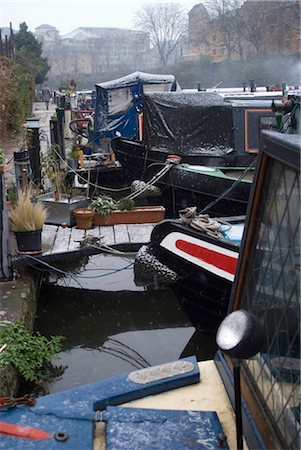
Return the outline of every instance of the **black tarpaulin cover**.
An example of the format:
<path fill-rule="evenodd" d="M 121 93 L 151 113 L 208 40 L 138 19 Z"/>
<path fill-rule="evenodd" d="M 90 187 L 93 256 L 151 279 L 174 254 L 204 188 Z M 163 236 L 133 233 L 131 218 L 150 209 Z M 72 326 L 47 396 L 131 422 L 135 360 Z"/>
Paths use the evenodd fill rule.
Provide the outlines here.
<path fill-rule="evenodd" d="M 234 145 L 233 120 L 232 117 L 232 106 L 223 102 L 223 100 L 218 94 L 198 92 L 176 93 L 171 92 L 167 93 L 159 93 L 145 94 L 144 99 L 144 121 L 145 143 L 147 147 L 153 150 L 164 151 L 175 154 L 182 155 L 192 155 L 196 153 L 200 153 L 213 155 L 222 155 L 233 151 Z"/>

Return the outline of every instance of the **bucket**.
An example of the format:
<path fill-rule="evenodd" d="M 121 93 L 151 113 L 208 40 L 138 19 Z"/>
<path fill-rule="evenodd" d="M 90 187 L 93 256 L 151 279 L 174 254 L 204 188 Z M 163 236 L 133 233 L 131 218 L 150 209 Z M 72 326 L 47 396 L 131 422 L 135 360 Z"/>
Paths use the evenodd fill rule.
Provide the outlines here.
<path fill-rule="evenodd" d="M 16 236 L 17 246 L 18 247 L 17 252 L 20 254 L 36 255 L 42 253 L 42 240 L 41 238 L 42 232 L 41 228 L 40 230 L 28 231 L 14 232 L 15 236 Z"/>

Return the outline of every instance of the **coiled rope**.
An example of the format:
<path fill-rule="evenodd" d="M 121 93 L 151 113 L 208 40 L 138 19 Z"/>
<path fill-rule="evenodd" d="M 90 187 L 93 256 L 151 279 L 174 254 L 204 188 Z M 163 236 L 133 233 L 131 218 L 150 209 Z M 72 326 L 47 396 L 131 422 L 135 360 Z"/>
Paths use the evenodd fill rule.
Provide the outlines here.
<path fill-rule="evenodd" d="M 208 214 L 200 214 L 202 213 L 197 214 L 197 207 L 193 206 L 195 207 L 190 207 L 183 210 L 179 212 L 180 221 L 184 223 L 188 224 L 193 228 L 197 230 L 205 233 L 208 235 L 217 239 L 221 239 L 223 236 L 221 229 L 222 225 L 226 225 L 228 230 L 232 227 L 230 223 L 218 218 L 210 218 Z"/>

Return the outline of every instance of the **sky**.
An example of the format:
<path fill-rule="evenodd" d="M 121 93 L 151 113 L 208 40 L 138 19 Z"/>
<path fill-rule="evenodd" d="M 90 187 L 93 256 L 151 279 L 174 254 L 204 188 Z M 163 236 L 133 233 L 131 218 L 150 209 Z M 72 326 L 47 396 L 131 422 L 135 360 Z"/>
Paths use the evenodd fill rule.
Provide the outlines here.
<path fill-rule="evenodd" d="M 0 0 L 0 27 L 8 27 L 11 21 L 13 29 L 17 31 L 20 23 L 26 22 L 30 31 L 35 32 L 35 28 L 42 24 L 46 24 L 55 26 L 62 36 L 80 26 L 103 27 L 134 28 L 135 24 L 135 13 L 144 3 L 154 3 L 154 0 L 111 0 L 109 1 L 103 0 L 23 0 Z M 181 3 L 187 12 L 196 4 L 201 1 L 180 0 L 174 3 Z"/>

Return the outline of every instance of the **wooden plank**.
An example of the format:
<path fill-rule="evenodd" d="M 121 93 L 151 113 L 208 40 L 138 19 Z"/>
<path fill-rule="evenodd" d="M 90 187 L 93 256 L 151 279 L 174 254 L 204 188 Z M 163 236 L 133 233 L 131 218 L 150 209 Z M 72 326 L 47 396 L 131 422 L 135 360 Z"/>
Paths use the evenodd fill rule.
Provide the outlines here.
<path fill-rule="evenodd" d="M 96 226 L 94 228 L 88 229 L 86 231 L 86 236 L 97 237 L 95 238 L 100 238 L 100 227 Z"/>
<path fill-rule="evenodd" d="M 85 235 L 85 230 L 76 228 L 77 227 L 72 227 L 71 230 L 70 237 L 69 246 L 68 250 L 71 251 L 79 250 L 80 248 L 80 241 L 82 241 L 84 239 Z"/>
<path fill-rule="evenodd" d="M 63 253 L 68 251 L 71 233 L 71 229 L 69 228 L 58 227 L 58 228 L 53 248 L 51 253 Z"/>
<path fill-rule="evenodd" d="M 116 244 L 127 243 L 129 242 L 129 236 L 128 232 L 127 225 L 121 224 L 119 225 L 114 225 L 114 230 L 115 242 Z"/>
<path fill-rule="evenodd" d="M 131 243 L 148 243 L 150 240 L 151 233 L 155 225 L 151 224 L 131 224 L 126 227 L 128 227 L 128 231 L 129 237 Z"/>
<path fill-rule="evenodd" d="M 101 226 L 103 227 L 99 227 L 99 230 L 101 239 L 101 243 L 108 245 L 113 245 L 115 242 L 113 226 Z"/>
<path fill-rule="evenodd" d="M 58 226 L 45 224 L 43 227 L 42 236 L 42 242 L 43 254 L 48 254 L 52 253 L 52 249 L 55 241 Z"/>

